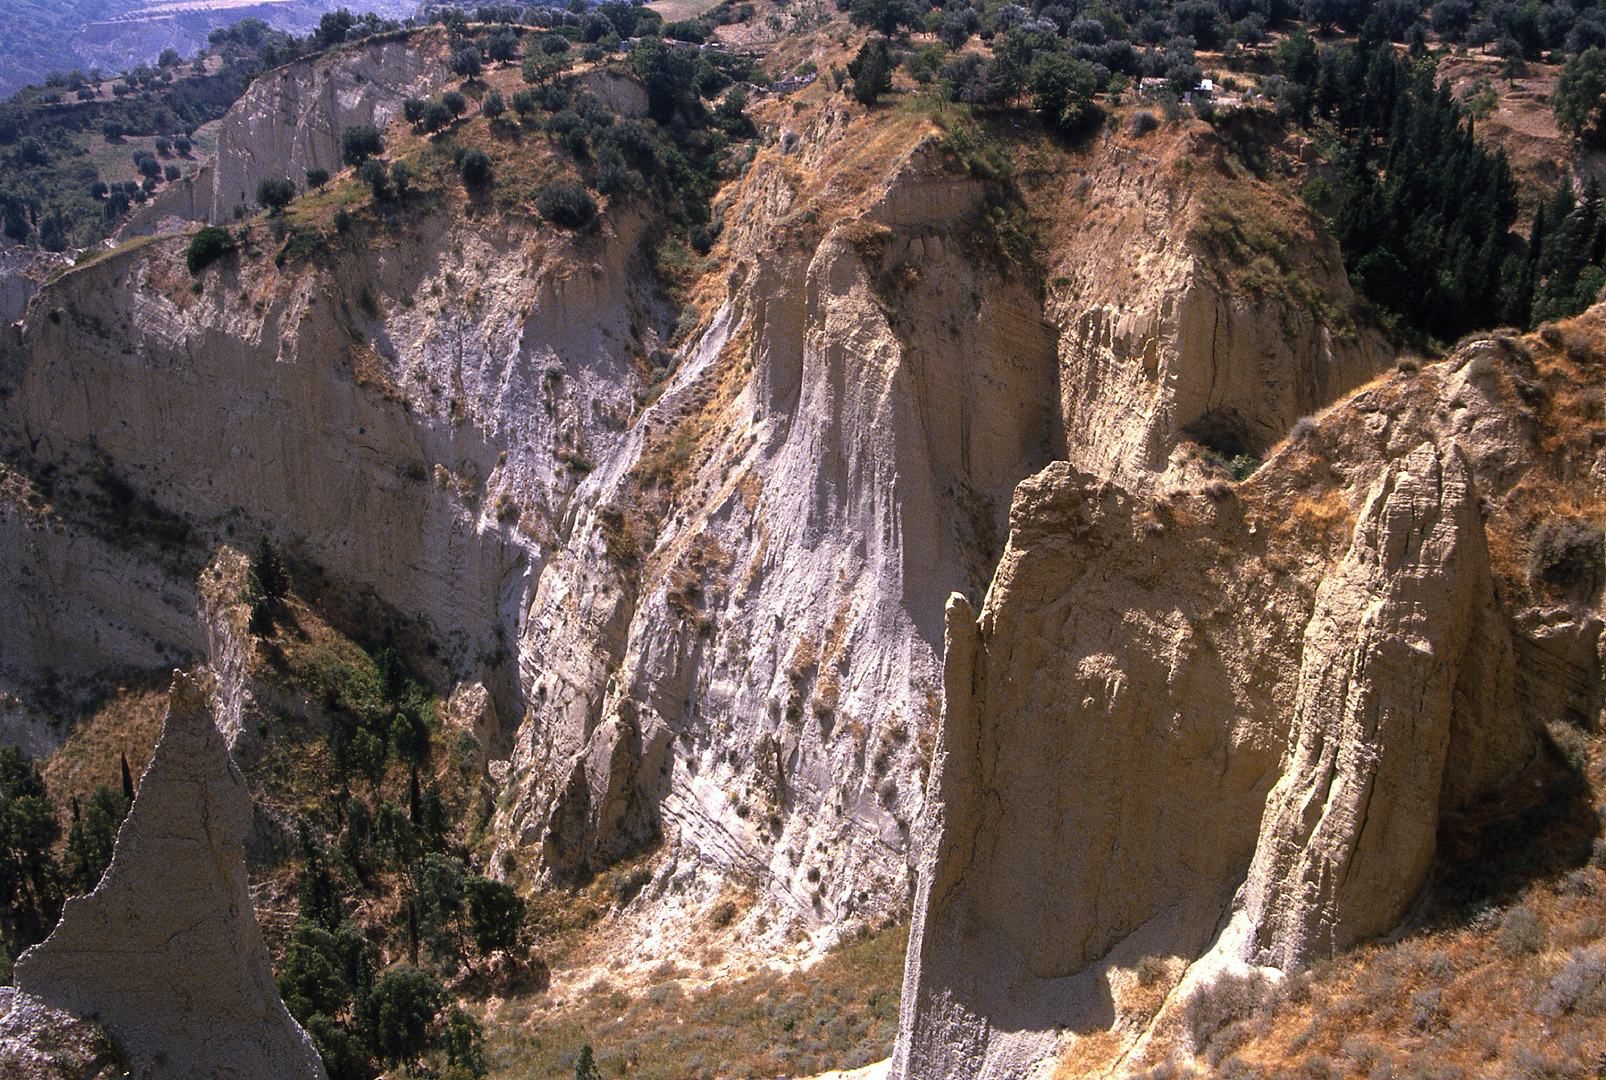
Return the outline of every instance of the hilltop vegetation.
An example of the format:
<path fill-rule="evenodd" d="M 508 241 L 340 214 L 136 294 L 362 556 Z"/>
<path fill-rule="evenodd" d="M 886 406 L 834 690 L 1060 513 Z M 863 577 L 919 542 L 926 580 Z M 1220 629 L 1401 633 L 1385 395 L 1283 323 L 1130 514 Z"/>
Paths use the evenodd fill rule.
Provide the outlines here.
<path fill-rule="evenodd" d="M 164 55 L 155 66 L 139 65 L 117 79 L 95 72 L 72 71 L 52 76 L 43 87 L 26 88 L 0 107 L 0 212 L 8 240 L 34 242 L 50 251 L 89 246 L 109 235 L 132 206 L 145 202 L 158 188 L 193 173 L 210 153 L 211 141 L 201 130 L 226 112 L 262 67 L 290 38 L 251 18 L 215 34 L 211 50 L 189 63 L 172 53 Z"/>
<path fill-rule="evenodd" d="M 1600 9 L 1443 1 L 1426 9 L 1407 3 L 1184 0 L 1174 4 L 1132 0 L 1077 6 L 957 0 L 929 8 L 916 0 L 857 0 L 838 6 L 870 35 L 854 61 L 831 72 L 832 86 L 871 106 L 891 89 L 898 68 L 922 90 L 993 113 L 1027 107 L 1066 138 L 1086 137 L 1144 80 L 1165 80 L 1156 102 L 1172 111 L 1213 70 L 1245 105 L 1196 103 L 1195 112 L 1228 133 L 1245 168 L 1265 176 L 1268 136 L 1244 115 L 1271 111 L 1285 129 L 1311 131 L 1331 165 L 1306 193 L 1339 237 L 1354 284 L 1402 335 L 1426 346 L 1496 322 L 1524 327 L 1581 311 L 1603 279 L 1601 222 L 1589 191 L 1521 193 L 1504 155 L 1479 143 L 1470 109 L 1437 83 L 1435 50 L 1490 46 L 1508 68 L 1571 56 L 1557 97 L 1558 117 L 1579 136 L 1591 139 L 1606 82 L 1598 45 L 1606 42 L 1606 16 Z M 437 6 L 428 15 L 452 34 L 452 66 L 470 92 L 409 106 L 416 131 L 442 135 L 471 102 L 504 133 L 538 127 L 567 151 L 587 197 L 560 176 L 538 198 L 548 220 L 578 228 L 630 173 L 658 190 L 692 195 L 672 216 L 704 252 L 718 231 L 708 216 L 710 159 L 748 131 L 741 117 L 754 68 L 729 53 L 665 48 L 653 34 L 695 43 L 716 40 L 721 27 L 754 19 L 751 6 L 723 4 L 698 19 L 667 23 L 647 7 L 615 0 L 591 7 Z M 127 210 L 191 171 L 208 146 L 199 128 L 223 113 L 258 69 L 397 26 L 339 10 L 302 40 L 250 19 L 215 34 L 209 59 L 185 65 L 174 55 L 112 83 L 73 71 L 16 96 L 0 113 L 0 205 L 7 235 L 56 250 L 91 244 L 109 234 Z M 627 38 L 645 41 L 625 62 L 648 84 L 655 131 L 672 133 L 673 152 L 651 151 L 634 120 L 606 131 L 600 111 L 553 81 L 571 67 L 620 56 Z M 528 90 L 489 85 L 480 72 L 521 64 Z M 732 91 L 719 108 L 676 112 L 676 102 L 712 99 Z M 1536 220 L 1518 221 L 1518 205 L 1548 204 Z"/>
<path fill-rule="evenodd" d="M 279 31 L 304 33 L 318 25 L 320 16 L 343 5 L 341 0 L 241 0 L 220 8 L 207 4 L 174 5 L 153 13 L 147 0 L 9 0 L 0 7 L 0 100 L 27 84 L 43 81 L 50 73 L 97 67 L 121 69 L 138 63 L 154 63 L 163 51 L 174 50 L 188 57 L 206 48 L 209 34 L 245 17 L 268 18 Z M 416 6 L 409 0 L 370 0 L 361 6 L 396 18 L 411 14 Z"/>

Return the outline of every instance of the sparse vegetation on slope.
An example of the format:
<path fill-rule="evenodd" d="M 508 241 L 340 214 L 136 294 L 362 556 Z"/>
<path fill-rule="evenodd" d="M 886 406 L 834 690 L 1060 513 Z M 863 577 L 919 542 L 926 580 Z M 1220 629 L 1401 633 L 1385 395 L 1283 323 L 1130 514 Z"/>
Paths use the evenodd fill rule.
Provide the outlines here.
<path fill-rule="evenodd" d="M 584 1047 L 591 1046 L 602 1077 L 629 1076 L 652 1080 L 705 1080 L 726 1076 L 767 1077 L 803 1076 L 836 1068 L 856 1068 L 889 1056 L 896 1029 L 907 928 L 898 926 L 841 946 L 811 967 L 795 971 L 765 970 L 716 978 L 696 977 L 698 965 L 664 964 L 647 986 L 625 985 L 603 972 L 563 1002 L 518 995 L 496 1003 L 486 1019 L 491 1077 L 568 1080 Z"/>
<path fill-rule="evenodd" d="M 1374 943 L 1314 966 L 1260 1005 L 1251 994 L 1237 1012 L 1202 1033 L 1203 1057 L 1194 1070 L 1163 1066 L 1148 1074 L 1260 1080 L 1288 1076 L 1504 1077 L 1535 1076 L 1592 1080 L 1606 1061 L 1599 1038 L 1606 1013 L 1606 926 L 1599 917 L 1599 897 L 1606 892 L 1606 842 L 1596 816 L 1606 812 L 1606 770 L 1599 735 L 1563 725 L 1556 728 L 1550 753 L 1512 793 L 1533 793 L 1525 805 L 1492 805 L 1447 825 L 1443 872 L 1426 919 L 1396 942 Z"/>

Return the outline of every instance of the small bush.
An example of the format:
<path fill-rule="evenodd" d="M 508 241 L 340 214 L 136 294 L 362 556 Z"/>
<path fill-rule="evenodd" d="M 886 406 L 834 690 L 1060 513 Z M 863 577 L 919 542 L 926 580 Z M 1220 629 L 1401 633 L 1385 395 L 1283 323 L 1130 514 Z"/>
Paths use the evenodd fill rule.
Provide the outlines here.
<path fill-rule="evenodd" d="M 1541 1002 L 1540 1012 L 1546 1016 L 1557 1017 L 1570 1013 L 1588 1016 L 1599 1016 L 1606 1012 L 1606 950 L 1598 945 L 1588 948 L 1574 949 L 1562 971 L 1552 981 L 1548 991 Z"/>
<path fill-rule="evenodd" d="M 449 61 L 449 69 L 452 73 L 468 79 L 477 78 L 481 73 L 483 65 L 483 59 L 479 49 L 474 46 L 466 46 L 453 54 Z"/>
<path fill-rule="evenodd" d="M 256 193 L 256 202 L 273 213 L 280 213 L 294 199 L 296 192 L 293 182 L 286 178 L 265 178 L 259 181 Z"/>
<path fill-rule="evenodd" d="M 681 983 L 675 979 L 670 979 L 649 988 L 647 996 L 652 1005 L 661 1006 L 679 1001 L 683 995 Z"/>
<path fill-rule="evenodd" d="M 1326 205 L 1332 199 L 1332 189 L 1330 184 L 1325 178 L 1315 177 L 1306 182 L 1300 189 L 1300 197 L 1308 205 L 1314 208 L 1319 208 Z"/>
<path fill-rule="evenodd" d="M 1139 963 L 1136 970 L 1139 985 L 1145 988 L 1152 988 L 1160 984 L 1167 978 L 1168 970 L 1164 960 L 1157 956 L 1146 956 Z"/>
<path fill-rule="evenodd" d="M 389 171 L 383 161 L 370 159 L 364 162 L 358 173 L 359 178 L 369 185 L 374 199 L 378 201 L 386 199 L 389 194 Z"/>
<path fill-rule="evenodd" d="M 1234 457 L 1226 463 L 1226 470 L 1230 478 L 1235 482 L 1245 480 L 1256 471 L 1261 463 L 1259 458 L 1249 454 L 1242 454 Z"/>
<path fill-rule="evenodd" d="M 596 203 L 585 189 L 571 183 L 555 182 L 545 186 L 537 196 L 537 208 L 542 217 L 553 224 L 563 228 L 578 229 L 591 222 L 597 211 Z"/>
<path fill-rule="evenodd" d="M 1229 1025 L 1248 1018 L 1267 990 L 1266 980 L 1257 973 L 1242 975 L 1224 973 L 1214 983 L 1199 988 L 1183 1005 L 1183 1019 L 1192 1035 L 1196 1047 L 1208 1047 L 1215 1035 Z"/>
<path fill-rule="evenodd" d="M 1588 769 L 1590 756 L 1590 747 L 1588 738 L 1577 728 L 1570 724 L 1560 721 L 1550 721 L 1545 726 L 1545 732 L 1555 753 L 1566 767 L 1575 772 L 1582 774 Z"/>
<path fill-rule="evenodd" d="M 1133 114 L 1130 123 L 1130 134 L 1135 137 L 1140 137 L 1157 129 L 1161 125 L 1158 117 L 1152 112 L 1148 110 L 1139 110 Z"/>
<path fill-rule="evenodd" d="M 384 149 L 383 139 L 375 126 L 370 123 L 347 126 L 342 135 L 342 157 L 346 164 L 352 166 L 360 166 L 371 157 L 382 153 Z"/>
<path fill-rule="evenodd" d="M 652 872 L 645 867 L 639 866 L 627 871 L 615 871 L 610 877 L 609 883 L 620 905 L 628 904 L 652 879 Z"/>
<path fill-rule="evenodd" d="M 1508 911 L 1502 923 L 1498 939 L 1499 946 L 1507 955 L 1515 957 L 1538 953 L 1545 947 L 1548 937 L 1547 929 L 1538 914 L 1526 906 L 1519 906 Z"/>
<path fill-rule="evenodd" d="M 1586 595 L 1592 594 L 1600 585 L 1602 572 L 1606 565 L 1606 530 L 1592 522 L 1569 518 L 1553 518 L 1545 523 L 1535 535 L 1531 549 L 1530 572 L 1534 580 L 1555 588 Z"/>
<path fill-rule="evenodd" d="M 453 113 L 442 100 L 431 100 L 426 104 L 422 113 L 420 123 L 425 130 L 433 132 L 445 127 L 453 121 Z"/>
<path fill-rule="evenodd" d="M 236 250 L 237 245 L 226 229 L 214 226 L 207 226 L 198 231 L 189 244 L 186 255 L 186 265 L 192 275 L 199 274 L 204 268 L 223 256 Z"/>
<path fill-rule="evenodd" d="M 505 30 L 492 37 L 488 45 L 487 51 L 489 59 L 500 62 L 507 62 L 516 59 L 519 53 L 519 39 L 511 30 Z"/>
<path fill-rule="evenodd" d="M 484 151 L 476 149 L 466 154 L 462 162 L 460 174 L 465 187 L 472 189 L 482 189 L 490 185 L 494 175 L 493 165 L 489 157 Z"/>

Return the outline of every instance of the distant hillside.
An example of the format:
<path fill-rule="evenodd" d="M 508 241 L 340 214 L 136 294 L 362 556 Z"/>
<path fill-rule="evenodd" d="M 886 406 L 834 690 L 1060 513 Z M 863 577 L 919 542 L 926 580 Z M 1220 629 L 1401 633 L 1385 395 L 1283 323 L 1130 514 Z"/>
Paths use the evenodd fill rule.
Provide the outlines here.
<path fill-rule="evenodd" d="M 302 35 L 317 25 L 320 15 L 343 6 L 392 18 L 410 16 L 418 6 L 411 0 L 358 0 L 357 4 L 336 0 L 18 0 L 6 0 L 0 7 L 0 99 L 8 98 L 24 85 L 41 82 L 49 73 L 100 68 L 108 72 L 119 72 L 137 63 L 154 61 L 168 47 L 188 58 L 206 46 L 210 31 L 245 18 L 258 18 L 278 29 Z"/>

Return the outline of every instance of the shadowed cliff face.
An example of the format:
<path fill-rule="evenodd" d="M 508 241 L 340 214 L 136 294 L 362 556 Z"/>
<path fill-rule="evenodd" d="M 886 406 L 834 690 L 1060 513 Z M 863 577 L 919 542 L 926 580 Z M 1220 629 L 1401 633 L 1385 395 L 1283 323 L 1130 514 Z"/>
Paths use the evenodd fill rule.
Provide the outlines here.
<path fill-rule="evenodd" d="M 1118 479 L 1132 505 L 1202 468 L 1175 450 L 1200 416 L 1231 416 L 1258 450 L 1291 421 L 1376 369 L 1380 339 L 1356 323 L 1334 336 L 1293 294 L 1244 291 L 1197 240 L 1226 170 L 1212 135 L 1104 136 L 1082 151 L 1029 146 L 1014 190 L 973 178 L 945 149 L 945 131 L 921 115 L 863 114 L 834 99 L 784 122 L 798 125 L 725 189 L 723 238 L 691 289 L 701 325 L 671 349 L 669 308 L 640 252 L 653 227 L 639 207 L 608 206 L 598 229 L 575 238 L 514 214 L 468 217 L 456 197 L 279 269 L 245 251 L 207 270 L 193 293 L 180 239 L 145 239 L 52 282 L 0 346 L 0 382 L 11 396 L 0 437 L 20 487 L 0 512 L 0 552 L 19 570 L 0 579 L 0 630 L 31 643 L 0 658 L 8 682 L 31 686 L 53 671 L 155 665 L 207 656 L 195 582 L 217 541 L 266 531 L 337 579 L 426 624 L 440 645 L 438 677 L 489 690 L 505 792 L 494 824 L 499 850 L 560 875 L 584 874 L 661 835 L 677 855 L 663 872 L 754 883 L 789 915 L 773 932 L 873 921 L 904 908 L 942 693 L 943 596 L 983 594 L 1000 559 L 1015 484 L 1064 457 L 1091 483 Z M 322 162 L 339 125 L 435 77 L 424 36 L 274 71 L 225 121 L 217 174 L 248 178 L 266 161 Z M 1270 188 L 1234 178 L 1315 252 L 1301 271 L 1344 312 L 1352 300 L 1317 226 Z M 1138 902 L 1084 926 L 1074 947 L 1025 951 L 1046 976 L 1069 974 L 1154 913 Z M 1281 736 L 1244 729 L 1244 758 L 1216 782 L 1231 798 L 1263 799 Z M 1128 651 L 1159 656 L 1188 636 L 1155 583 Z M 1012 197 L 1047 225 L 1035 249 L 1010 255 L 989 213 Z M 1174 752 L 1207 761 L 1215 741 L 1206 724 Z M 1079 680 L 1113 679 L 1120 664 L 1091 657 Z M 1177 887 L 1217 871 L 1154 871 Z M 666 359 L 673 373 L 649 392 L 650 373 Z M 1180 811 L 1180 796 L 1156 803 L 1152 817 Z M 1216 680 L 1201 652 L 1194 685 Z M 1111 618 L 1088 634 L 1123 633 Z"/>
<path fill-rule="evenodd" d="M 1063 464 L 1053 464 L 1017 488 L 1007 549 L 979 615 L 961 596 L 948 605 L 945 699 L 894 1072 L 911 1077 L 1023 1075 L 1057 1048 L 1100 1034 L 1099 1067 L 1131 1071 L 1194 1049 L 1190 1006 L 1224 981 L 1261 985 L 1400 926 L 1430 878 L 1442 816 L 1498 792 L 1536 758 L 1545 722 L 1598 708 L 1599 588 L 1530 583 L 1523 552 L 1554 505 L 1595 506 L 1601 497 L 1576 465 L 1591 433 L 1553 415 L 1561 409 L 1539 385 L 1560 360 L 1535 360 L 1538 339 L 1474 340 L 1444 362 L 1382 378 L 1301 427 L 1247 482 L 1149 500 Z M 1567 334 L 1597 333 L 1598 310 Z"/>

